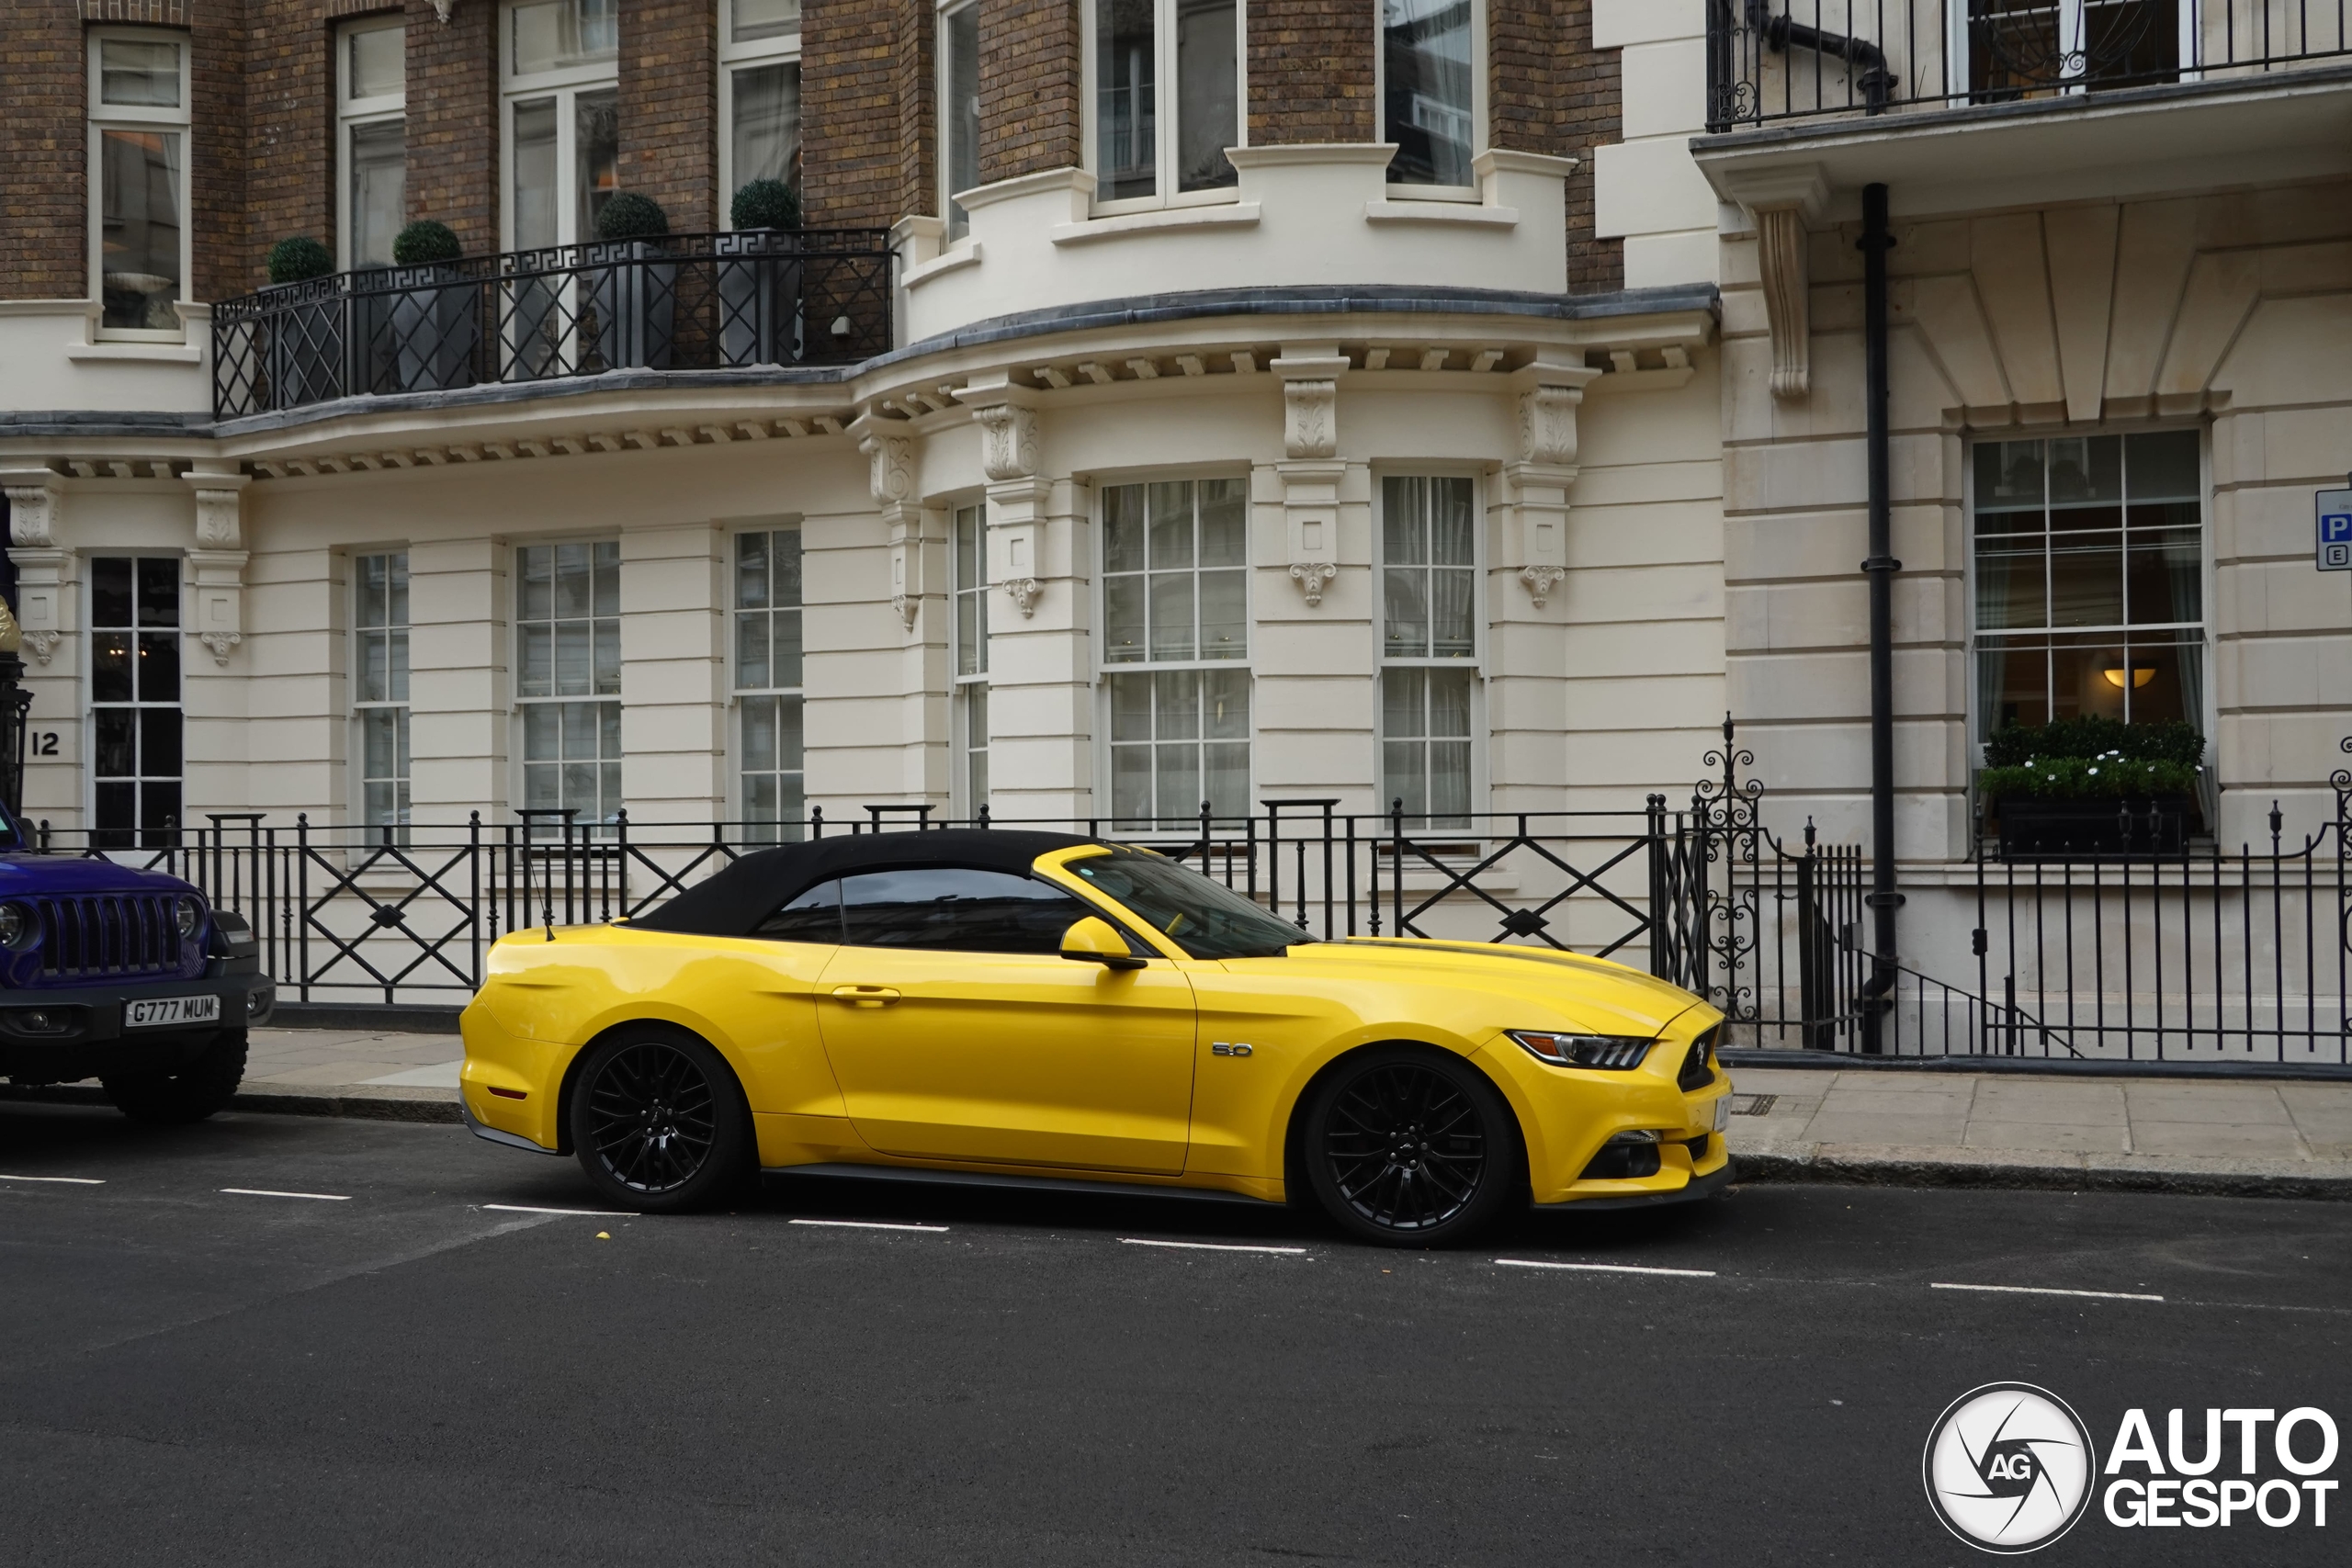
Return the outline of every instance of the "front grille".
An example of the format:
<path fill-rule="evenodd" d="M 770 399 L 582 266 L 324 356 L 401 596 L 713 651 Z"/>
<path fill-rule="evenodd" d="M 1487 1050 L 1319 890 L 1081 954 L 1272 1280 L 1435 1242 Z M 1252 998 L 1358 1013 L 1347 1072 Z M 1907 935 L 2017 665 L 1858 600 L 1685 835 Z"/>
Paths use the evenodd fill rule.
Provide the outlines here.
<path fill-rule="evenodd" d="M 173 895 L 111 895 L 34 900 L 41 926 L 41 972 L 44 976 L 84 977 L 174 974 L 183 967 L 182 944 L 175 925 Z"/>
<path fill-rule="evenodd" d="M 1702 1034 L 1689 1048 L 1678 1076 L 1678 1087 L 1686 1092 L 1702 1089 L 1714 1082 L 1716 1075 L 1711 1058 L 1711 1054 L 1716 1039 L 1718 1026 Z"/>

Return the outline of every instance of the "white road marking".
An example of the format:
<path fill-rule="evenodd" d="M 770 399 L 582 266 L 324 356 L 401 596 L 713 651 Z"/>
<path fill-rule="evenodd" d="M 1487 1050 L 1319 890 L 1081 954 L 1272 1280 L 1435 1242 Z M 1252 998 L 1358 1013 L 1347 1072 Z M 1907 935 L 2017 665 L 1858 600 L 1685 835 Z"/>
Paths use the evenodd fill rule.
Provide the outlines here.
<path fill-rule="evenodd" d="M 1930 1289 L 2003 1293 L 2026 1293 L 2083 1298 L 2121 1300 L 2161 1303 L 2166 1300 L 2163 1295 L 2040 1287 L 1961 1283 L 1931 1282 Z"/>
<path fill-rule="evenodd" d="M 860 1228 L 896 1231 L 942 1233 L 949 1231 L 949 1226 L 915 1224 L 796 1218 L 790 1221 L 791 1224 L 837 1228 Z"/>
<path fill-rule="evenodd" d="M 485 1211 L 585 1217 L 639 1217 L 629 1212 L 605 1211 L 586 1211 L 574 1209 L 486 1203 L 479 1206 Z"/>
<path fill-rule="evenodd" d="M 1122 1244 L 1167 1248 L 1287 1255 L 1304 1255 L 1308 1251 L 1306 1247 L 1256 1245 L 1213 1244 L 1137 1238 L 1120 1238 Z"/>
<path fill-rule="evenodd" d="M 55 1176 L 0 1174 L 0 1181 L 20 1181 L 79 1185 L 105 1185 L 104 1179 Z"/>
<path fill-rule="evenodd" d="M 1717 1278 L 1715 1270 L 1708 1270 L 1628 1265 L 1495 1258 L 1494 1263 L 1499 1266 L 1579 1271 L 1589 1271 L 1697 1278 Z"/>
<path fill-rule="evenodd" d="M 347 1195 L 340 1195 L 262 1190 L 234 1189 L 220 1189 L 220 1192 L 226 1194 L 261 1196 L 278 1198 L 336 1201 L 351 1201 Z"/>

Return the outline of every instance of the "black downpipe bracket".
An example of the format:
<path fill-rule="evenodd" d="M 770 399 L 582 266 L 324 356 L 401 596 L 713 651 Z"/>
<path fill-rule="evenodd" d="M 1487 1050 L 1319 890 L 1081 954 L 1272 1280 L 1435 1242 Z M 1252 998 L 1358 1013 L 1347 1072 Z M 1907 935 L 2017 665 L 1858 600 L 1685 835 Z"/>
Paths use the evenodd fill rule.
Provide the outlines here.
<path fill-rule="evenodd" d="M 1886 1025 L 1893 1012 L 1897 957 L 1897 912 L 1902 901 L 1895 886 L 1891 632 L 1892 577 L 1902 566 L 1892 555 L 1890 458 L 1887 254 L 1894 244 L 1889 227 L 1887 186 L 1874 183 L 1864 187 L 1861 248 L 1865 258 L 1866 405 L 1869 557 L 1861 565 L 1869 584 L 1869 661 L 1871 708 L 1872 883 L 1867 901 L 1874 913 L 1871 972 L 1862 988 L 1862 1051 L 1871 1055 L 1884 1054 L 1889 1044 Z"/>

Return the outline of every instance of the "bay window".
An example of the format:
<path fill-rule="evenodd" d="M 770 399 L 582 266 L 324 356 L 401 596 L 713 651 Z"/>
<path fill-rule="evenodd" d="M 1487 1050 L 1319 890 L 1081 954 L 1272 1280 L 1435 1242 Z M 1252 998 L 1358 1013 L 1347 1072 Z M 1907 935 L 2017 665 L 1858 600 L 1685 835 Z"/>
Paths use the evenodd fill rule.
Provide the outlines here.
<path fill-rule="evenodd" d="M 1090 0 L 1086 13 L 1091 113 L 1088 129 L 1099 203 L 1148 207 L 1186 200 L 1219 199 L 1238 179 L 1224 150 L 1240 143 L 1242 85 L 1241 8 L 1237 0 Z"/>
<path fill-rule="evenodd" d="M 404 91 L 405 27 L 401 21 L 368 21 L 345 28 L 336 51 L 337 170 L 341 219 L 337 233 L 339 265 L 345 269 L 391 265 L 393 240 L 402 224 L 405 167 Z"/>
<path fill-rule="evenodd" d="M 90 156 L 93 167 L 90 235 L 92 284 L 101 301 L 100 330 L 105 335 L 141 338 L 183 337 L 186 332 L 174 303 L 183 297 L 191 265 L 187 159 L 189 94 L 187 49 L 175 34 L 94 31 L 89 38 Z"/>
<path fill-rule="evenodd" d="M 756 179 L 775 178 L 798 190 L 800 164 L 800 0 L 725 0 L 720 45 L 720 110 L 724 130 L 720 139 L 722 211 L 734 191 Z"/>
<path fill-rule="evenodd" d="M 1401 802 L 1409 827 L 1468 828 L 1473 806 L 1476 713 L 1478 682 L 1476 516 L 1473 481 L 1466 478 L 1387 476 L 1381 484 L 1382 654 L 1380 720 L 1381 807 Z"/>
<path fill-rule="evenodd" d="M 1383 0 L 1378 62 L 1382 139 L 1398 146 L 1388 173 L 1391 185 L 1466 190 L 1476 184 L 1471 164 L 1480 143 L 1480 74 L 1473 63 L 1484 58 L 1477 35 L 1481 19 L 1475 0 Z"/>
<path fill-rule="evenodd" d="M 1246 480 L 1237 478 L 1111 486 L 1102 490 L 1102 618 L 1112 809 L 1125 831 L 1196 820 L 1204 803 L 1219 818 L 1248 815 L 1250 796 L 1251 687 L 1249 651 Z"/>

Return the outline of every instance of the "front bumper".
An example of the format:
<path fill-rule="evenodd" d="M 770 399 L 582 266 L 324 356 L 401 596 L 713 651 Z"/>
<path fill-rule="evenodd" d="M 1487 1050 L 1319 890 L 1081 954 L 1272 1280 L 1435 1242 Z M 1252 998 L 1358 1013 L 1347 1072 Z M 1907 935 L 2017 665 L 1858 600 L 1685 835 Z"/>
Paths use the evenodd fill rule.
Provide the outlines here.
<path fill-rule="evenodd" d="M 200 978 L 0 992 L 0 1074 L 20 1083 L 57 1083 L 127 1072 L 172 1071 L 200 1055 L 222 1033 L 265 1023 L 276 1003 L 274 983 L 258 973 L 211 974 Z M 220 998 L 219 1021 L 191 1026 L 126 1027 L 126 1010 L 130 1002 L 210 995 Z"/>
<path fill-rule="evenodd" d="M 1539 1210 L 1555 1211 L 1572 1209 L 1581 1212 L 1658 1207 L 1699 1201 L 1713 1196 L 1736 1180 L 1736 1160 L 1726 1155 L 1718 1169 L 1690 1178 L 1684 1185 L 1671 1190 L 1629 1195 L 1580 1198 L 1532 1205 Z"/>

